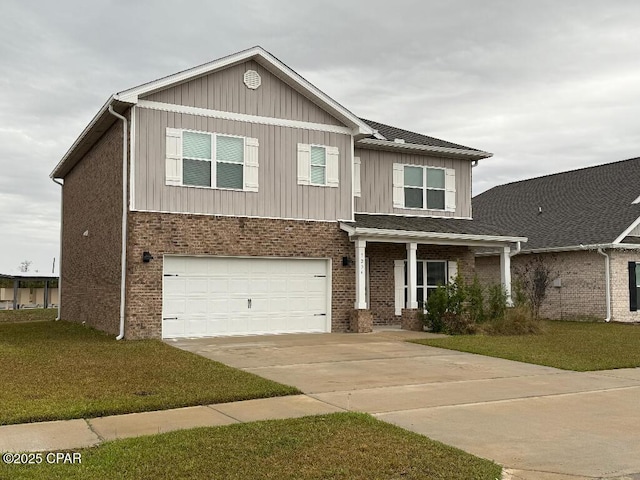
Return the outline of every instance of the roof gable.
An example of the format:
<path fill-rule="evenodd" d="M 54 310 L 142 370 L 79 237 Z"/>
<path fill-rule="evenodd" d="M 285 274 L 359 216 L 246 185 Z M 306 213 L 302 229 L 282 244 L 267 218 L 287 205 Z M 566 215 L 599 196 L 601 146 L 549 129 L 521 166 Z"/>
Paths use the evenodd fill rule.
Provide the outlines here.
<path fill-rule="evenodd" d="M 257 46 L 163 78 L 117 93 L 114 98 L 122 102 L 135 104 L 139 98 L 222 70 L 248 61 L 253 60 L 295 90 L 300 93 L 344 124 L 355 129 L 357 134 L 368 135 L 373 134 L 373 129 L 358 117 L 324 93 L 278 59 L 261 47 Z"/>
<path fill-rule="evenodd" d="M 512 230 L 530 238 L 523 250 L 534 250 L 614 243 L 640 216 L 640 204 L 633 203 L 640 192 L 640 157 L 628 160 L 575 170 L 511 183 L 495 187 L 473 198 L 473 218 Z"/>
<path fill-rule="evenodd" d="M 192 107 L 264 117 L 282 118 L 291 120 L 329 125 L 347 126 L 326 110 L 275 75 L 256 60 L 250 59 L 157 91 L 139 96 L 140 100 Z M 260 81 L 260 86 L 254 89 L 245 87 L 244 80 L 246 72 L 256 72 Z"/>

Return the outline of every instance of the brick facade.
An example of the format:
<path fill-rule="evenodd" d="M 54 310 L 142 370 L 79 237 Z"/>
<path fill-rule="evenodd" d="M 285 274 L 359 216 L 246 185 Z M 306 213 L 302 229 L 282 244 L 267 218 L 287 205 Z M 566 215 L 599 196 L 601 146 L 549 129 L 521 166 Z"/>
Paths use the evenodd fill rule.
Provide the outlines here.
<path fill-rule="evenodd" d="M 394 260 L 403 260 L 407 258 L 406 243 L 367 243 L 366 250 L 366 255 L 369 259 L 369 268 L 370 308 L 373 314 L 375 325 L 401 325 L 401 316 L 395 316 L 395 297 Z M 445 260 L 458 262 L 458 270 L 466 281 L 471 281 L 474 275 L 475 261 L 474 255 L 470 247 L 430 245 L 419 244 L 417 250 L 417 260 Z"/>
<path fill-rule="evenodd" d="M 62 291 L 61 300 L 61 319 L 87 324 L 104 331 L 115 334 L 119 330 L 122 200 L 122 123 L 118 121 L 111 126 L 81 161 L 65 176 L 63 190 L 63 228 L 61 274 Z"/>
<path fill-rule="evenodd" d="M 516 282 L 518 269 L 524 268 L 527 263 L 533 260 L 533 255 L 543 259 L 544 263 L 550 267 L 553 278 L 560 278 L 561 287 L 549 287 L 546 298 L 539 313 L 545 318 L 562 319 L 570 319 L 583 316 L 604 318 L 606 314 L 605 285 L 605 258 L 594 250 L 551 253 L 531 254 L 520 254 L 511 258 L 512 276 L 512 281 Z M 500 260 L 497 256 L 481 256 L 476 258 L 476 271 L 479 278 L 485 285 L 500 282 Z M 627 287 L 627 302 L 628 306 L 628 284 Z"/>
<path fill-rule="evenodd" d="M 346 233 L 340 230 L 337 223 L 196 215 L 131 212 L 129 218 L 129 237 L 127 283 L 127 323 L 125 333 L 127 339 L 148 338 L 161 338 L 163 254 L 246 256 L 330 258 L 332 267 L 332 331 L 346 331 L 349 327 L 351 313 L 354 309 L 355 295 L 355 266 L 342 266 L 342 256 L 354 257 L 354 248 Z M 155 257 L 150 263 L 142 263 L 143 251 L 148 251 Z"/>
<path fill-rule="evenodd" d="M 631 311 L 630 306 L 629 287 L 628 262 L 640 262 L 640 249 L 638 250 L 621 250 L 607 251 L 610 255 L 611 281 L 612 315 L 612 320 L 623 322 L 640 322 L 640 311 Z"/>

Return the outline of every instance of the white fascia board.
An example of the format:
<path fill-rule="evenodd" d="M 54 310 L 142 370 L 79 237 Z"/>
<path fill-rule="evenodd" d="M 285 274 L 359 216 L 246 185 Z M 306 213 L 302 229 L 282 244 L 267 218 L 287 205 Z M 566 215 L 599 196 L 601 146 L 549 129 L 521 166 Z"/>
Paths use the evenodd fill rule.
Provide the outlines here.
<path fill-rule="evenodd" d="M 243 122 L 286 127 L 296 128 L 342 134 L 352 135 L 352 130 L 346 127 L 336 125 L 324 124 L 271 117 L 267 117 L 201 108 L 146 100 L 138 100 L 136 106 L 142 108 L 177 113 L 187 114 Z"/>
<path fill-rule="evenodd" d="M 616 244 L 611 243 L 607 244 L 599 244 L 579 245 L 560 247 L 543 248 L 527 250 L 522 250 L 518 255 L 545 253 L 556 253 L 580 251 L 594 251 L 598 249 L 623 250 L 636 250 L 640 249 L 640 244 Z M 495 255 L 498 253 L 488 252 L 483 252 L 476 255 L 477 256 L 488 256 Z"/>
<path fill-rule="evenodd" d="M 640 217 L 639 217 L 613 241 L 613 244 L 618 244 L 633 230 L 640 224 Z M 632 203 L 636 203 L 635 201 Z"/>
<path fill-rule="evenodd" d="M 210 73 L 252 58 L 257 57 L 278 72 L 280 76 L 290 81 L 306 91 L 311 98 L 324 104 L 348 120 L 352 125 L 356 134 L 372 135 L 375 131 L 354 114 L 324 93 L 282 62 L 261 47 L 257 46 L 172 75 L 117 93 L 115 98 L 124 102 L 137 103 L 140 96 L 178 84 Z"/>
<path fill-rule="evenodd" d="M 49 176 L 53 179 L 56 173 L 62 166 L 86 136 L 90 132 L 101 117 L 107 112 L 109 107 L 113 103 L 114 97 L 112 94 L 98 112 L 89 123 L 74 142 L 62 158 L 55 167 Z"/>
<path fill-rule="evenodd" d="M 476 243 L 478 242 L 494 244 L 499 244 L 519 242 L 525 242 L 529 239 L 525 237 L 517 237 L 490 235 L 462 234 L 439 232 L 412 231 L 366 228 L 362 228 L 346 226 L 352 230 L 351 236 L 377 238 L 384 237 L 389 239 L 394 238 L 404 241 L 408 239 L 416 240 L 435 241 L 455 241 Z"/>
<path fill-rule="evenodd" d="M 368 138 L 357 141 L 359 145 L 377 147 L 385 149 L 422 152 L 426 152 L 443 155 L 452 156 L 474 160 L 489 158 L 494 155 L 488 152 L 447 147 L 441 147 L 408 143 L 397 143 L 383 140 Z"/>

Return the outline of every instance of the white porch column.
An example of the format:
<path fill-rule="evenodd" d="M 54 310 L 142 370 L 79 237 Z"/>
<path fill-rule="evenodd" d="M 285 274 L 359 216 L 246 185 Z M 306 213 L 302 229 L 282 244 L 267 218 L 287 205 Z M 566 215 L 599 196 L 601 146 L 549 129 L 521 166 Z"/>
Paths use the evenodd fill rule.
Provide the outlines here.
<path fill-rule="evenodd" d="M 366 240 L 356 239 L 355 244 L 356 282 L 356 296 L 355 309 L 367 309 L 368 307 L 366 301 L 366 265 L 365 256 Z"/>
<path fill-rule="evenodd" d="M 505 246 L 502 250 L 500 257 L 501 281 L 506 293 L 506 300 L 507 306 L 513 306 L 513 302 L 511 296 L 511 281 L 510 258 L 510 246 Z"/>
<path fill-rule="evenodd" d="M 406 243 L 407 253 L 407 285 L 408 289 L 407 302 L 407 308 L 412 309 L 418 309 L 417 296 L 417 260 L 416 256 L 417 248 L 417 243 Z"/>

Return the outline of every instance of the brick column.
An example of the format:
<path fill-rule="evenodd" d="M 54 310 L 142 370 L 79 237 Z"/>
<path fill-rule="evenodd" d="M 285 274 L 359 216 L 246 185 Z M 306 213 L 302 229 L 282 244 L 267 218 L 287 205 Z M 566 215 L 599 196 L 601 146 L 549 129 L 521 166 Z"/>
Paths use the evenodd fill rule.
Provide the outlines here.
<path fill-rule="evenodd" d="M 373 331 L 373 316 L 370 310 L 360 309 L 356 309 L 352 311 L 350 319 L 350 331 L 354 333 L 369 333 Z"/>
<path fill-rule="evenodd" d="M 424 331 L 424 326 L 422 322 L 419 317 L 419 309 L 402 309 L 401 324 L 401 328 L 405 330 L 416 331 Z"/>

